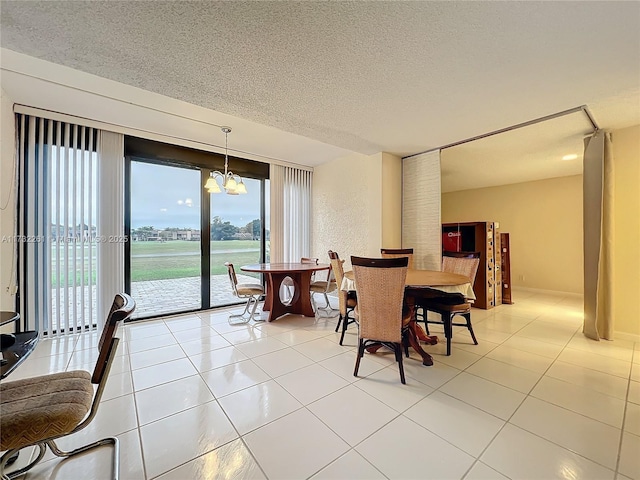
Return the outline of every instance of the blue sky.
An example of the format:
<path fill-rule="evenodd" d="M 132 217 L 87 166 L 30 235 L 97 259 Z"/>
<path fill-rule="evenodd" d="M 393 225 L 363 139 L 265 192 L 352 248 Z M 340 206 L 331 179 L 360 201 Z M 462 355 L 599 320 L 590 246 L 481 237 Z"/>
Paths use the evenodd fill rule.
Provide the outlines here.
<path fill-rule="evenodd" d="M 131 173 L 131 227 L 153 226 L 158 229 L 171 227 L 200 229 L 200 172 L 195 170 L 136 162 L 132 162 Z M 248 191 L 247 195 L 212 194 L 211 217 L 220 216 L 224 221 L 228 221 L 237 226 L 245 226 L 248 222 L 259 218 L 260 192 L 258 180 L 244 179 Z"/>

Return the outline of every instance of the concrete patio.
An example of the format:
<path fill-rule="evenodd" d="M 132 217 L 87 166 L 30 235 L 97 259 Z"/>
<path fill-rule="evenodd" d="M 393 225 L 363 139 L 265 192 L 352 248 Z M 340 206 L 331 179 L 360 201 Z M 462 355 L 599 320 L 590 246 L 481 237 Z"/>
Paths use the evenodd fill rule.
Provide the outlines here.
<path fill-rule="evenodd" d="M 201 285 L 200 277 L 188 277 L 177 279 L 145 281 L 132 283 L 132 290 L 131 295 L 137 302 L 136 312 L 132 318 L 142 318 L 161 314 L 172 313 L 188 310 L 200 309 Z M 233 295 L 228 275 L 211 275 L 211 306 L 215 307 L 243 302 Z M 250 283 L 257 282 L 255 278 L 243 275 L 238 275 L 238 283 Z"/>
<path fill-rule="evenodd" d="M 136 301 L 136 311 L 132 318 L 136 319 L 165 314 L 175 313 L 200 308 L 200 277 L 188 277 L 186 278 L 133 282 L 131 295 Z M 64 325 L 64 318 L 92 318 L 94 323 L 98 320 L 95 305 L 97 294 L 96 285 L 63 289 L 52 289 L 52 307 L 51 316 L 53 323 L 53 330 L 57 329 L 57 315 L 58 295 L 60 295 L 60 304 L 67 306 L 60 311 L 61 321 Z M 232 292 L 228 275 L 211 275 L 211 306 L 215 307 L 243 303 Z M 255 278 L 244 275 L 238 275 L 238 282 L 256 282 Z M 84 316 L 80 314 L 84 308 Z M 93 308 L 88 307 L 93 303 Z M 65 302 L 65 293 L 67 297 Z"/>

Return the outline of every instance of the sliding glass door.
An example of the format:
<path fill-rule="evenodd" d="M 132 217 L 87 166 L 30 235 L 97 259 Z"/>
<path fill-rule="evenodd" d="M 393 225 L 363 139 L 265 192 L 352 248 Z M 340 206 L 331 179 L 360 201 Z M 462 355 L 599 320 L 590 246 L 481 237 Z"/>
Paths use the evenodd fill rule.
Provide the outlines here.
<path fill-rule="evenodd" d="M 217 307 L 238 302 L 237 298 L 233 296 L 231 291 L 225 262 L 233 263 L 237 274 L 239 283 L 254 282 L 260 278 L 260 274 L 241 272 L 240 267 L 247 264 L 259 263 L 263 257 L 263 234 L 261 210 L 263 191 L 263 181 L 249 178 L 244 180 L 248 193 L 243 195 L 228 195 L 223 193 L 210 195 L 210 215 L 211 219 L 210 232 L 211 307 Z"/>
<path fill-rule="evenodd" d="M 180 167 L 132 160 L 130 168 L 130 251 L 129 257 L 131 292 L 137 303 L 136 318 L 200 309 L 202 305 L 201 290 L 201 240 L 200 225 L 201 219 L 200 196 L 201 174 L 199 169 Z"/>
<path fill-rule="evenodd" d="M 212 171 L 224 171 L 224 157 L 217 154 L 125 136 L 125 232 L 130 240 L 125 246 L 125 287 L 138 303 L 134 318 L 138 319 L 211 308 L 240 303 L 233 294 L 224 262 L 233 263 L 240 280 L 257 280 L 239 270 L 244 264 L 263 262 L 266 255 L 265 220 L 268 214 L 268 164 L 233 157 L 229 157 L 229 169 L 242 178 L 247 190 L 247 194 L 231 195 L 225 193 L 211 194 L 203 188 Z"/>

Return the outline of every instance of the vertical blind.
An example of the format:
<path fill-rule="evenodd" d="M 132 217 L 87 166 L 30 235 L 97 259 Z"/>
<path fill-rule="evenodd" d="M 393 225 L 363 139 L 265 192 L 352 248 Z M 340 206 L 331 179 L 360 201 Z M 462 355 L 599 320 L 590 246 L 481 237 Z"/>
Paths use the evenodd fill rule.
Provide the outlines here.
<path fill-rule="evenodd" d="M 270 258 L 272 262 L 297 262 L 302 257 L 308 257 L 310 252 L 311 200 L 312 172 L 278 165 L 271 165 L 270 177 L 271 193 Z"/>
<path fill-rule="evenodd" d="M 99 209 L 99 198 L 103 201 L 106 195 L 99 197 L 98 178 L 104 183 L 103 174 L 108 179 L 99 156 L 101 134 L 107 133 L 88 127 L 30 116 L 17 114 L 19 178 L 18 203 L 19 309 L 27 328 L 35 329 L 48 336 L 57 336 L 83 330 L 92 330 L 100 326 L 105 313 L 98 309 L 100 295 L 97 294 L 105 268 L 100 268 L 99 261 L 104 254 L 109 237 L 115 242 L 123 240 L 111 227 L 101 231 L 100 215 L 104 215 L 104 209 Z M 107 185 L 113 198 L 122 194 L 113 181 Z M 122 161 L 123 150 L 121 144 L 119 156 Z M 117 221 L 122 225 L 122 213 Z M 110 175 L 117 177 L 117 172 Z"/>

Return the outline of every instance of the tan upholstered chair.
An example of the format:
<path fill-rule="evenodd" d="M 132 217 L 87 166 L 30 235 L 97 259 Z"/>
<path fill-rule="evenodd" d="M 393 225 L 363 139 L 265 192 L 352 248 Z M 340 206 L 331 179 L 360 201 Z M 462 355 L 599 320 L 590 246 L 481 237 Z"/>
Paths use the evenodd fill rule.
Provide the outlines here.
<path fill-rule="evenodd" d="M 334 312 L 338 312 L 331 306 L 328 295 L 329 294 L 337 289 L 337 283 L 331 267 L 326 272 L 324 279 L 317 279 L 318 276 L 324 276 L 325 272 L 326 271 L 316 272 L 316 276 L 311 283 L 310 286 L 311 299 L 314 311 L 318 317 L 320 316 L 322 311 L 328 317 L 335 316 Z M 314 296 L 316 294 L 323 294 L 326 306 L 320 307 L 317 306 Z"/>
<path fill-rule="evenodd" d="M 413 248 L 399 249 L 381 248 L 381 254 L 382 258 L 397 258 L 408 257 L 408 269 L 413 269 Z"/>
<path fill-rule="evenodd" d="M 335 277 L 338 290 L 339 308 L 339 319 L 335 330 L 337 333 L 342 325 L 340 345 L 342 345 L 346 331 L 349 325 L 353 323 L 357 323 L 355 316 L 353 312 L 357 304 L 357 298 L 354 292 L 349 292 L 341 290 L 341 285 L 344 277 L 343 262 L 339 257 L 337 253 L 329 250 L 328 254 L 333 273 Z"/>
<path fill-rule="evenodd" d="M 356 257 L 352 256 L 351 260 L 358 296 L 357 315 L 359 319 L 359 340 L 357 357 L 353 376 L 357 376 L 360 362 L 366 349 L 383 345 L 394 351 L 400 374 L 401 382 L 406 384 L 402 360 L 403 348 L 407 343 L 407 325 L 410 319 L 410 312 L 403 312 L 404 295 L 408 261 L 406 257 L 401 258 L 379 259 Z"/>
<path fill-rule="evenodd" d="M 238 283 L 233 263 L 227 262 L 224 264 L 227 268 L 230 282 L 232 289 L 234 295 L 240 299 L 247 300 L 243 313 L 230 315 L 228 319 L 229 324 L 243 324 L 249 322 L 252 318 L 256 321 L 260 321 L 260 314 L 255 312 L 261 297 L 265 292 L 263 286 L 258 283 Z M 248 312 L 251 307 L 251 313 Z"/>
<path fill-rule="evenodd" d="M 428 324 L 442 324 L 447 342 L 447 356 L 451 353 L 452 326 L 463 326 L 468 329 L 475 345 L 478 344 L 471 322 L 471 304 L 460 294 L 449 294 L 443 293 L 436 296 L 415 299 L 417 307 L 422 310 L 422 321 L 424 321 L 427 333 L 429 333 Z M 448 252 L 443 252 L 442 271 L 464 275 L 468 277 L 473 287 L 479 264 L 480 252 Z M 440 320 L 428 320 L 427 311 L 431 311 L 440 315 Z M 453 319 L 457 314 L 465 319 L 465 323 L 453 323 Z M 417 314 L 417 318 L 421 315 Z"/>
<path fill-rule="evenodd" d="M 124 293 L 116 295 L 99 341 L 99 356 L 92 374 L 86 371 L 70 371 L 0 383 L 0 450 L 5 452 L 0 459 L 0 472 L 4 478 L 15 478 L 23 474 L 34 466 L 43 458 L 47 446 L 58 457 L 69 457 L 102 445 L 113 444 L 113 479 L 119 479 L 119 446 L 118 439 L 114 437 L 103 439 L 67 452 L 60 450 L 54 441 L 83 429 L 92 421 L 96 414 L 119 342 L 119 338 L 115 336 L 120 323 L 131 316 L 135 308 L 135 301 Z M 8 474 L 4 473 L 5 466 L 10 457 L 22 449 L 31 446 L 38 446 L 39 450 L 35 459 L 26 467 Z M 98 387 L 94 395 L 94 383 Z"/>

